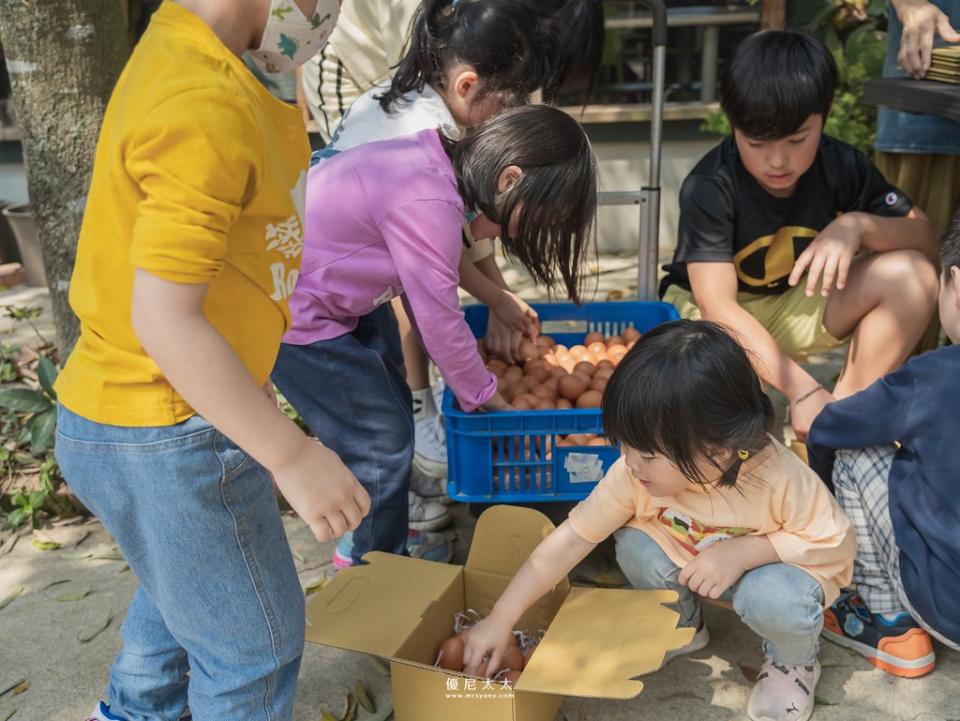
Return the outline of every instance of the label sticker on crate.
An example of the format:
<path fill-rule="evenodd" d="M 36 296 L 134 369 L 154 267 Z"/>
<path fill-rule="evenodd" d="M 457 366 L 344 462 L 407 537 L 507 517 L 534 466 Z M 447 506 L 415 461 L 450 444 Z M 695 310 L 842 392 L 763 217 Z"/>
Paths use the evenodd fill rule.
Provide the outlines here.
<path fill-rule="evenodd" d="M 564 462 L 564 468 L 569 473 L 570 483 L 596 483 L 600 481 L 603 475 L 602 460 L 598 454 L 584 453 L 569 453 Z"/>

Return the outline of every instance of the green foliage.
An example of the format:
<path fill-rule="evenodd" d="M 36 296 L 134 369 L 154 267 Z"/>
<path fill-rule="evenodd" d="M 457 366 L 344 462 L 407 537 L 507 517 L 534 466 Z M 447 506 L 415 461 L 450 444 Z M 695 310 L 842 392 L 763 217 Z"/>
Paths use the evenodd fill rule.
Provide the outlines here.
<path fill-rule="evenodd" d="M 876 137 L 877 108 L 863 102 L 863 90 L 866 79 L 880 77 L 885 54 L 886 32 L 886 4 L 881 0 L 828 0 L 808 29 L 823 40 L 832 53 L 838 66 L 839 76 L 833 106 L 824 131 L 854 146 L 868 154 L 872 152 Z M 701 131 L 725 136 L 731 132 L 729 123 L 723 112 L 715 111 L 709 115 L 701 126 Z"/>

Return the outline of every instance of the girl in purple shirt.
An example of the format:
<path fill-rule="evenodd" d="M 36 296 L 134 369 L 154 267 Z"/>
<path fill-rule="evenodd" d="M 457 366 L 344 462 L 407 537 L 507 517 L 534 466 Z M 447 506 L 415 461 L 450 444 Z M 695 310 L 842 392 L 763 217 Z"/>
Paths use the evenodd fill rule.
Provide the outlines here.
<path fill-rule="evenodd" d="M 371 495 L 371 512 L 354 532 L 352 545 L 333 558 L 339 567 L 357 563 L 368 550 L 407 553 L 407 494 L 413 450 L 413 425 L 410 392 L 405 382 L 396 325 L 389 320 L 389 300 L 399 295 L 427 350 L 464 410 L 506 408 L 493 375 L 485 367 L 459 305 L 458 291 L 464 205 L 476 208 L 499 225 L 504 248 L 540 282 L 579 300 L 579 271 L 596 211 L 596 165 L 585 134 L 576 121 L 557 109 L 538 105 L 510 109 L 454 142 L 434 130 L 356 147 L 314 166 L 308 176 L 303 257 L 299 280 L 291 299 L 292 327 L 284 339 L 272 377 L 279 389 L 303 417 L 313 434 L 338 453 Z"/>

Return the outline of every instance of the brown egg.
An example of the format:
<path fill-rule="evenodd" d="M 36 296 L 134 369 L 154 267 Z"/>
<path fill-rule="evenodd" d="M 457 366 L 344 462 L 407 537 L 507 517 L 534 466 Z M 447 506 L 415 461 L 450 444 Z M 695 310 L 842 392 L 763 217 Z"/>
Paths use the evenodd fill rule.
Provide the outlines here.
<path fill-rule="evenodd" d="M 552 377 L 552 376 L 543 382 L 542 386 L 552 391 L 554 399 L 559 393 L 557 388 L 558 382 L 558 378 Z"/>
<path fill-rule="evenodd" d="M 591 379 L 595 371 L 595 366 L 588 361 L 579 361 L 574 368 L 574 372 L 576 373 L 583 374 Z"/>
<path fill-rule="evenodd" d="M 588 349 L 592 354 L 598 355 L 602 353 L 605 355 L 607 347 L 605 343 L 601 341 L 596 341 L 588 345 Z"/>
<path fill-rule="evenodd" d="M 507 648 L 502 657 L 500 665 L 501 669 L 508 668 L 514 671 L 522 671 L 524 661 L 522 653 L 518 646 L 512 646 L 512 645 Z"/>
<path fill-rule="evenodd" d="M 598 436 L 590 440 L 589 446 L 594 446 L 598 447 L 605 446 L 610 446 L 609 442 L 604 437 Z"/>
<path fill-rule="evenodd" d="M 536 345 L 542 347 L 553 348 L 557 345 L 555 341 L 551 336 L 547 335 L 539 335 L 536 341 Z"/>
<path fill-rule="evenodd" d="M 553 351 L 556 357 L 560 357 L 569 354 L 569 350 L 566 345 L 561 344 L 557 344 L 553 347 Z"/>
<path fill-rule="evenodd" d="M 601 376 L 595 376 L 590 386 L 590 390 L 600 392 L 601 394 L 605 391 L 608 381 L 608 379 Z"/>
<path fill-rule="evenodd" d="M 528 396 L 525 393 L 512 400 L 511 405 L 514 410 L 521 411 L 525 411 L 532 410 L 533 404 L 528 400 Z"/>
<path fill-rule="evenodd" d="M 578 446 L 587 446 L 590 439 L 588 435 L 584 434 L 572 434 L 567 437 L 569 445 Z"/>
<path fill-rule="evenodd" d="M 527 375 L 519 382 L 525 385 L 527 390 L 531 391 L 541 383 L 537 376 L 533 375 Z"/>
<path fill-rule="evenodd" d="M 556 397 L 555 391 L 543 385 L 540 385 L 532 389 L 531 393 L 539 400 L 544 400 L 549 401 L 552 403 Z"/>
<path fill-rule="evenodd" d="M 493 359 L 488 362 L 487 366 L 489 370 L 499 377 L 503 376 L 508 367 L 506 363 L 498 359 Z"/>
<path fill-rule="evenodd" d="M 571 409 L 575 406 L 567 399 L 565 398 L 558 398 L 556 401 L 556 409 Z"/>
<path fill-rule="evenodd" d="M 614 363 L 608 359 L 606 360 L 602 360 L 597 363 L 597 371 L 604 371 L 608 370 L 612 373 L 615 368 Z"/>
<path fill-rule="evenodd" d="M 640 339 L 642 334 L 634 328 L 630 327 L 625 329 L 621 334 L 623 339 L 626 344 L 634 343 Z"/>
<path fill-rule="evenodd" d="M 555 444 L 558 447 L 566 447 L 571 446 L 574 444 L 570 441 L 569 436 L 565 437 L 557 437 Z"/>
<path fill-rule="evenodd" d="M 618 335 L 614 335 L 607 338 L 606 343 L 608 349 L 616 345 L 624 345 L 624 341 L 622 337 Z"/>
<path fill-rule="evenodd" d="M 608 356 L 610 360 L 614 365 L 618 365 L 627 352 L 627 349 L 624 345 L 620 344 L 611 346 L 608 350 Z"/>
<path fill-rule="evenodd" d="M 503 393 L 510 398 L 514 399 L 526 393 L 528 389 L 525 383 L 521 381 L 509 384 Z"/>
<path fill-rule="evenodd" d="M 523 371 L 520 367 L 512 366 L 505 370 L 503 377 L 510 382 L 514 383 L 520 380 L 524 375 Z"/>
<path fill-rule="evenodd" d="M 558 367 L 556 368 L 552 368 L 550 372 L 551 378 L 558 380 L 568 374 L 563 368 Z"/>
<path fill-rule="evenodd" d="M 568 375 L 558 380 L 558 390 L 561 396 L 569 401 L 574 402 L 587 390 L 588 384 L 580 376 Z"/>
<path fill-rule="evenodd" d="M 613 374 L 615 369 L 612 367 L 608 368 L 604 367 L 598 367 L 594 375 L 594 379 L 603 378 L 608 380 Z"/>
<path fill-rule="evenodd" d="M 589 375 L 581 371 L 574 369 L 574 371 L 572 374 L 583 380 L 588 388 L 592 380 L 592 376 Z"/>
<path fill-rule="evenodd" d="M 601 407 L 602 401 L 602 393 L 595 390 L 588 390 L 579 397 L 576 403 L 576 408 L 597 408 Z"/>
<path fill-rule="evenodd" d="M 530 340 L 524 339 L 519 343 L 518 350 L 518 355 L 521 360 L 528 361 L 538 358 L 539 356 L 538 350 L 536 344 Z"/>
<path fill-rule="evenodd" d="M 587 334 L 584 339 L 584 345 L 589 346 L 594 343 L 600 342 L 604 342 L 604 337 L 602 333 L 594 331 Z"/>
<path fill-rule="evenodd" d="M 438 665 L 445 669 L 458 672 L 462 672 L 464 667 L 464 641 L 462 637 L 458 636 L 453 636 L 445 641 L 442 645 L 439 652 Z"/>
<path fill-rule="evenodd" d="M 560 367 L 564 369 L 567 374 L 572 373 L 577 361 L 572 356 L 568 356 L 560 362 Z"/>
<path fill-rule="evenodd" d="M 549 351 L 543 355 L 542 360 L 552 369 L 558 365 L 558 361 L 555 355 L 552 351 Z"/>
<path fill-rule="evenodd" d="M 534 404 L 533 409 L 539 411 L 554 410 L 556 406 L 555 405 L 552 400 L 538 398 L 538 401 Z"/>
<path fill-rule="evenodd" d="M 588 349 L 582 345 L 575 345 L 570 348 L 570 355 L 578 360 L 582 359 L 588 353 Z"/>
<path fill-rule="evenodd" d="M 526 376 L 537 378 L 540 383 L 544 382 L 551 377 L 549 369 L 543 361 L 538 361 L 536 362 L 544 364 L 526 368 Z"/>

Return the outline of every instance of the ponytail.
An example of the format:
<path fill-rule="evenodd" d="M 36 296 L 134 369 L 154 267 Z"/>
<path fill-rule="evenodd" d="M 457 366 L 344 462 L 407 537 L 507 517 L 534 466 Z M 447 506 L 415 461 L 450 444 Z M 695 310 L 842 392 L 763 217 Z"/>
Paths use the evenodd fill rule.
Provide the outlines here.
<path fill-rule="evenodd" d="M 528 95 L 543 85 L 549 70 L 549 62 L 545 48 L 543 31 L 534 5 L 518 0 L 424 0 L 413 17 L 407 48 L 397 67 L 389 89 L 378 99 L 385 112 L 393 112 L 396 103 L 411 91 L 422 92 L 427 84 L 443 90 L 448 71 L 459 62 L 471 66 L 482 82 L 482 93 L 503 92 L 511 96 L 506 105 L 525 102 Z"/>

